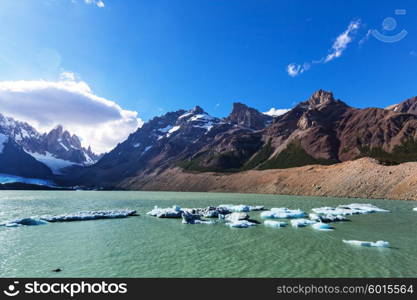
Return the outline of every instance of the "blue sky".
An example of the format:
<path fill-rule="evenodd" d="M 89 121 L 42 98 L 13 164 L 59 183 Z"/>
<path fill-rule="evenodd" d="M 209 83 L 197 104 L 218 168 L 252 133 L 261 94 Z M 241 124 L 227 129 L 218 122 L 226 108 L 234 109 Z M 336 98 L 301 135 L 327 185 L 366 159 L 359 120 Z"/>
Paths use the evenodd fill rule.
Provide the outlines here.
<path fill-rule="evenodd" d="M 356 107 L 387 106 L 417 94 L 417 1 L 338 1 L 218 0 L 102 0 L 102 6 L 95 0 L 1 0 L 0 5 L 0 81 L 36 80 L 59 81 L 61 72 L 74 72 L 77 80 L 87 83 L 93 94 L 115 102 L 122 110 L 138 112 L 138 117 L 145 120 L 169 111 L 192 107 L 197 104 L 213 115 L 224 116 L 230 112 L 232 102 L 241 101 L 262 111 L 272 108 L 291 108 L 296 102 L 303 101 L 316 90 L 321 88 L 333 91 L 335 96 Z M 350 36 L 350 41 L 339 56 L 326 63 L 311 63 L 324 58 L 331 53 L 336 38 L 345 32 L 351 22 L 358 22 L 359 26 Z M 404 29 L 409 33 L 404 39 L 395 43 L 384 43 L 370 35 L 359 44 L 371 29 L 378 29 L 382 34 L 393 35 Z M 289 76 L 286 69 L 290 63 L 299 64 L 310 63 L 312 68 L 295 77 Z M 382 21 L 393 16 L 398 23 L 396 30 L 389 31 L 382 28 Z M 395 9 L 406 9 L 406 15 L 395 15 Z"/>

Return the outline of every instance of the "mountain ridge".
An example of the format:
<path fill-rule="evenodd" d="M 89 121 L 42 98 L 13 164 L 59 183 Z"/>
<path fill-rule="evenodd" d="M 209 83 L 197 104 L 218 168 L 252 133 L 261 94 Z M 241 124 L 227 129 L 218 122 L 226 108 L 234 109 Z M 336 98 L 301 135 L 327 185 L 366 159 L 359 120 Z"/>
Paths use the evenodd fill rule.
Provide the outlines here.
<path fill-rule="evenodd" d="M 69 166 L 75 164 L 84 165 L 93 164 L 98 160 L 99 156 L 93 153 L 90 147 L 87 149 L 81 146 L 80 140 L 76 135 L 72 135 L 60 125 L 45 133 L 40 133 L 33 127 L 26 122 L 18 121 L 13 118 L 4 116 L 0 112 L 0 134 L 3 134 L 16 143 L 15 148 L 23 151 L 52 170 L 53 173 L 60 174 L 60 167 Z M 16 160 L 16 168 L 22 168 L 18 164 L 18 160 Z M 23 174 L 14 174 L 18 176 Z"/>
<path fill-rule="evenodd" d="M 257 170 L 291 168 L 314 164 L 329 165 L 368 156 L 386 164 L 394 164 L 417 160 L 417 153 L 410 153 L 409 148 L 413 149 L 417 134 L 417 115 L 380 108 L 372 108 L 360 109 L 351 107 L 344 102 L 334 97 L 333 93 L 320 89 L 285 114 L 275 117 L 268 116 L 241 103 L 235 103 L 231 113 L 225 118 L 212 117 L 199 106 L 187 111 L 181 110 L 152 119 L 103 157 L 98 163 L 84 169 L 70 179 L 80 183 L 87 182 L 93 186 L 100 185 L 115 188 L 123 186 L 135 189 L 134 183 L 137 178 L 144 178 L 165 172 L 166 170 L 179 167 L 188 172 L 209 172 L 232 173 L 253 169 Z"/>

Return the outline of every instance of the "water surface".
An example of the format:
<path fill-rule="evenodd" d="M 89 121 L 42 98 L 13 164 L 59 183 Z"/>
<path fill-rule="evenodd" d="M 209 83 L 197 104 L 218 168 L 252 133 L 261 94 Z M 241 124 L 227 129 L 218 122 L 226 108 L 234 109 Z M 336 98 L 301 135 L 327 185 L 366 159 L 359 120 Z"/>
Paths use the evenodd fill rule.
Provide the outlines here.
<path fill-rule="evenodd" d="M 53 277 L 58 275 L 64 277 L 417 277 L 417 213 L 411 210 L 417 203 L 407 201 L 308 197 L 242 194 L 154 192 L 32 191 L 0 191 L 0 222 L 17 218 L 47 214 L 53 215 L 88 210 L 117 209 L 136 209 L 142 216 L 122 219 L 47 224 L 40 226 L 25 226 L 18 228 L 0 228 L 0 277 Z M 183 225 L 180 220 L 154 218 L 144 214 L 156 205 L 165 207 L 177 204 L 183 207 L 200 207 L 223 204 L 247 204 L 274 207 L 300 208 L 308 212 L 315 207 L 348 204 L 353 202 L 370 203 L 393 212 L 351 216 L 352 222 L 335 224 L 336 230 L 329 232 L 316 231 L 311 228 L 269 228 L 262 225 L 246 229 L 232 229 L 222 224 L 210 225 Z M 384 249 L 357 247 L 343 243 L 342 239 L 371 240 L 385 240 L 391 242 L 392 248 Z M 251 212 L 251 217 L 259 220 L 259 212 Z M 58 274 L 50 270 L 61 268 L 62 272 Z"/>

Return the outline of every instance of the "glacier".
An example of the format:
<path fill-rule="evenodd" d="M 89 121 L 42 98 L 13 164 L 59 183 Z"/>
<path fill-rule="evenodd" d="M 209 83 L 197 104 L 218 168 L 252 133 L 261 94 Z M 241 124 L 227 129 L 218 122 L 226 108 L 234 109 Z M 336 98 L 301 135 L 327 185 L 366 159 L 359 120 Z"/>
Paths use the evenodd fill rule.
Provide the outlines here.
<path fill-rule="evenodd" d="M 17 183 L 15 182 L 22 183 L 38 185 L 53 187 L 57 187 L 56 186 L 53 181 L 41 179 L 31 178 L 27 178 L 13 175 L 0 173 L 0 184 L 11 183 Z"/>
<path fill-rule="evenodd" d="M 75 165 L 83 165 L 77 163 L 61 159 L 54 157 L 51 153 L 47 152 L 44 154 L 35 153 L 28 151 L 25 152 L 29 154 L 33 157 L 40 162 L 41 162 L 50 168 L 54 175 L 61 175 L 63 174 L 61 170 L 63 168 Z"/>

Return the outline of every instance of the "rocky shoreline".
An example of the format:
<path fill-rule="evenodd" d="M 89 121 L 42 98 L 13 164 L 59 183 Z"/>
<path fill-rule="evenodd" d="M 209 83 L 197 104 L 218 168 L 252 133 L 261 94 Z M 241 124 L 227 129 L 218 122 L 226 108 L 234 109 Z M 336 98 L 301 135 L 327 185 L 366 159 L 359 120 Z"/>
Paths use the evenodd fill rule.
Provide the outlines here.
<path fill-rule="evenodd" d="M 402 200 L 417 200 L 417 162 L 410 162 L 392 166 L 385 166 L 370 158 L 362 158 L 360 159 L 326 166 L 320 165 L 312 165 L 295 168 L 264 170 L 253 170 L 236 173 L 214 173 L 210 172 L 200 173 L 186 172 L 179 168 L 172 168 L 158 174 L 153 174 L 124 180 L 117 188 L 127 190 L 165 191 L 202 192 L 221 192 L 244 193 L 275 194 L 313 196 L 345 197 L 354 198 L 378 198 Z"/>

